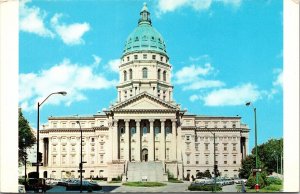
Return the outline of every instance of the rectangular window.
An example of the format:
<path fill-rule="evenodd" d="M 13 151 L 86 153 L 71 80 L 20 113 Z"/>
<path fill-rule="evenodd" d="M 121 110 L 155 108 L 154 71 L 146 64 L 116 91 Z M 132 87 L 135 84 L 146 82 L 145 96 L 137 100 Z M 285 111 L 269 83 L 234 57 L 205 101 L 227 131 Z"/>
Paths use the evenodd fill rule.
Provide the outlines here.
<path fill-rule="evenodd" d="M 152 55 L 152 59 L 155 60 L 156 59 L 156 55 Z"/>
<path fill-rule="evenodd" d="M 65 128 L 66 128 L 66 123 L 64 123 L 66 122 L 62 123 L 62 127 Z"/>
<path fill-rule="evenodd" d="M 215 143 L 215 150 L 218 151 L 218 143 Z"/>
<path fill-rule="evenodd" d="M 53 128 L 57 128 L 57 123 L 53 123 Z"/>
<path fill-rule="evenodd" d="M 205 143 L 205 149 L 207 152 L 209 145 L 208 143 Z"/>
<path fill-rule="evenodd" d="M 205 155 L 206 162 L 205 163 L 207 166 L 209 163 L 209 156 L 207 155 Z"/>
<path fill-rule="evenodd" d="M 143 59 L 147 59 L 147 54 L 143 54 Z"/>
<path fill-rule="evenodd" d="M 196 164 L 199 164 L 199 155 L 196 155 L 195 160 L 196 158 Z"/>
<path fill-rule="evenodd" d="M 134 59 L 138 59 L 138 55 L 134 55 Z"/>
<path fill-rule="evenodd" d="M 233 144 L 233 151 L 236 151 L 236 144 Z"/>
<path fill-rule="evenodd" d="M 190 144 L 188 142 L 186 145 L 186 149 L 190 149 Z"/>
<path fill-rule="evenodd" d="M 75 123 L 71 123 L 72 128 L 75 128 Z"/>
<path fill-rule="evenodd" d="M 95 138 L 91 138 L 91 142 L 94 142 L 95 140 Z"/>
<path fill-rule="evenodd" d="M 53 150 L 55 153 L 56 149 L 56 145 L 53 145 Z"/>
<path fill-rule="evenodd" d="M 56 156 L 53 156 L 52 161 L 54 166 L 56 163 Z"/>
<path fill-rule="evenodd" d="M 233 164 L 236 164 L 236 155 L 233 155 Z"/>
<path fill-rule="evenodd" d="M 74 151 L 75 151 L 75 145 L 72 145 L 71 150 Z"/>
<path fill-rule="evenodd" d="M 75 164 L 75 155 L 72 155 L 71 158 L 71 164 Z"/>
<path fill-rule="evenodd" d="M 224 144 L 224 151 L 227 151 L 227 144 Z"/>
<path fill-rule="evenodd" d="M 160 60 L 161 61 L 163 61 L 163 57 L 161 55 Z"/>
<path fill-rule="evenodd" d="M 189 141 L 190 140 L 190 136 L 186 136 L 186 140 Z"/>
<path fill-rule="evenodd" d="M 101 154 L 100 157 L 100 163 L 103 163 L 103 154 Z"/>
<path fill-rule="evenodd" d="M 186 155 L 187 159 L 187 164 L 190 164 L 190 155 L 188 155 L 190 154 Z"/>
<path fill-rule="evenodd" d="M 227 164 L 227 155 L 224 155 L 224 164 Z"/>
<path fill-rule="evenodd" d="M 128 55 L 127 60 L 128 62 L 130 59 Z"/>
<path fill-rule="evenodd" d="M 64 154 L 62 157 L 62 164 L 65 164 L 66 162 L 66 156 Z"/>

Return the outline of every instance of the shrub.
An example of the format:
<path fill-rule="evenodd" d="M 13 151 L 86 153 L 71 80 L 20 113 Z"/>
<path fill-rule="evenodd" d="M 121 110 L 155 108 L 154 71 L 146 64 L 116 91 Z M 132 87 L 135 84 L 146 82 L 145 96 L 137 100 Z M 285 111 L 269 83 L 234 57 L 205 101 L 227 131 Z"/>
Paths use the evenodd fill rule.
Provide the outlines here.
<path fill-rule="evenodd" d="M 213 191 L 214 189 L 214 185 L 190 185 L 188 188 L 188 190 L 193 191 Z M 221 187 L 217 185 L 216 187 L 216 191 L 221 191 L 222 189 Z"/>
<path fill-rule="evenodd" d="M 255 186 L 256 182 L 256 177 L 251 174 L 248 179 L 246 185 L 247 186 L 251 188 L 252 190 Z M 260 189 L 261 188 L 265 187 L 266 184 L 264 178 L 265 177 L 264 174 L 259 174 L 258 179 L 258 184 L 260 185 Z"/>
<path fill-rule="evenodd" d="M 268 177 L 266 180 L 266 185 L 272 185 L 270 184 L 278 185 L 282 185 L 282 180 L 278 178 L 274 177 Z"/>
<path fill-rule="evenodd" d="M 282 185 L 271 184 L 271 185 L 266 186 L 265 185 L 264 190 L 271 191 L 280 191 L 282 189 Z"/>

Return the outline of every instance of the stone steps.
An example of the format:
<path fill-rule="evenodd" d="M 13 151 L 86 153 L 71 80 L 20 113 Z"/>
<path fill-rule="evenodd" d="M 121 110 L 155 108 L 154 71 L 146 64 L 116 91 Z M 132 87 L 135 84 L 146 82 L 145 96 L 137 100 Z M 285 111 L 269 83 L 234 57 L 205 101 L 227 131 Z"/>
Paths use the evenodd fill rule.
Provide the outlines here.
<path fill-rule="evenodd" d="M 157 182 L 165 181 L 164 169 L 163 164 L 162 162 L 130 162 L 128 163 L 127 176 L 127 181 L 159 181 Z"/>

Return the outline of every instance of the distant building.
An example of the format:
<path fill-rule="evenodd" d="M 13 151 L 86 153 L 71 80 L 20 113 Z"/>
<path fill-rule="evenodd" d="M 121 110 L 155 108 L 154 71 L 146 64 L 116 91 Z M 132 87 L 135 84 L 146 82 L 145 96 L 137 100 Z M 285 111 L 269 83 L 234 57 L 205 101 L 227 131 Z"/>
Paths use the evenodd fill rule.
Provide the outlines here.
<path fill-rule="evenodd" d="M 241 122 L 241 117 L 235 116 L 211 116 L 190 114 L 180 108 L 180 105 L 173 100 L 173 86 L 171 82 L 171 69 L 165 43 L 162 36 L 152 25 L 148 9 L 145 3 L 141 11 L 138 25 L 127 38 L 119 67 L 120 82 L 117 87 L 118 101 L 107 110 L 102 112 L 85 116 L 78 116 L 48 117 L 48 124 L 40 132 L 40 150 L 43 154 L 43 162 L 44 166 L 40 167 L 40 176 L 56 178 L 79 177 L 80 147 L 80 126 L 75 122 L 79 120 L 83 133 L 83 161 L 88 162 L 84 166 L 84 177 L 106 177 L 110 180 L 115 177 L 122 175 L 123 180 L 140 180 L 144 177 L 149 180 L 166 180 L 167 171 L 179 179 L 194 175 L 199 171 L 209 170 L 213 172 L 214 159 L 213 148 L 213 137 L 212 133 L 216 133 L 216 163 L 222 176 L 234 177 L 238 175 L 238 171 L 241 166 L 241 160 L 247 155 L 249 127 Z"/>

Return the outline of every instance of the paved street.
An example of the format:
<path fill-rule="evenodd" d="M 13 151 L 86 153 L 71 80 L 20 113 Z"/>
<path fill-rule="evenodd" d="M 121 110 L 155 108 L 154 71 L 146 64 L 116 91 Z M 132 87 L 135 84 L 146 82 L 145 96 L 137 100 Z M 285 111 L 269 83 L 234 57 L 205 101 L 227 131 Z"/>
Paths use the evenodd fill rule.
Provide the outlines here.
<path fill-rule="evenodd" d="M 225 192 L 230 192 L 228 193 L 237 192 L 236 185 L 237 184 L 232 184 L 234 185 L 227 185 L 222 187 L 222 191 Z"/>
<path fill-rule="evenodd" d="M 167 184 L 166 186 L 158 187 L 133 187 L 125 186 L 120 183 L 110 183 L 102 182 L 99 184 L 103 187 L 103 191 L 98 191 L 101 192 L 147 192 L 185 192 L 189 191 L 187 189 L 190 184 L 190 182 L 178 183 L 165 183 Z M 55 187 L 47 191 L 48 192 L 66 192 L 65 187 L 61 186 L 55 186 Z M 95 192 L 97 191 L 92 191 Z"/>
<path fill-rule="evenodd" d="M 171 183 L 167 182 L 166 184 L 168 184 L 166 186 L 158 187 L 133 187 L 125 186 L 120 183 L 111 183 L 101 182 L 100 185 L 104 187 L 102 191 L 93 191 L 94 193 L 97 192 L 113 192 L 111 193 L 120 192 L 139 192 L 137 193 L 144 192 L 177 192 L 181 193 L 182 192 L 192 192 L 187 190 L 187 189 L 190 184 L 190 182 L 178 183 Z M 237 192 L 236 185 L 234 184 L 235 185 L 231 185 L 223 186 L 222 189 L 223 192 L 229 192 L 227 193 Z M 63 186 L 55 186 L 55 187 L 47 191 L 47 193 L 60 192 L 67 192 Z M 71 191 L 69 192 L 73 192 L 75 191 Z"/>

